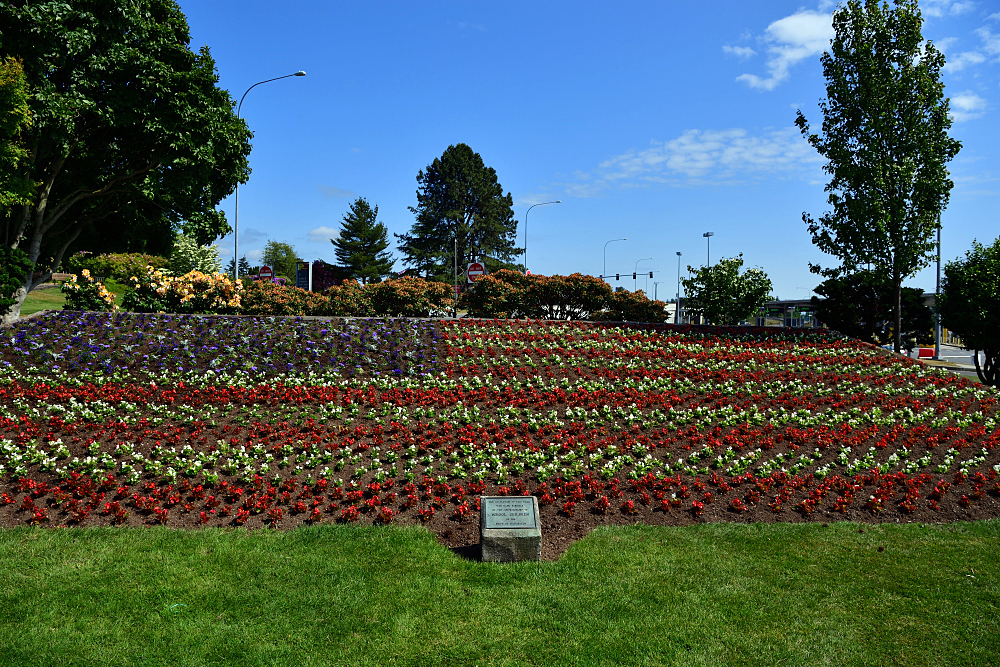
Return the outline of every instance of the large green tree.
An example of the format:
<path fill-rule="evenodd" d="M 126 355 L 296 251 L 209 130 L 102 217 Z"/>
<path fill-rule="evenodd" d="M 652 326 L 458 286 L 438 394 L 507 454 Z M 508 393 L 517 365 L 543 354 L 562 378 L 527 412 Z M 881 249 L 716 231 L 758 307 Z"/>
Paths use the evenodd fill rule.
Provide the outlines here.
<path fill-rule="evenodd" d="M 349 277 L 366 284 L 379 281 L 393 273 L 393 260 L 391 253 L 386 250 L 389 246 L 388 231 L 385 225 L 377 220 L 378 214 L 377 205 L 373 208 L 366 199 L 360 197 L 350 205 L 350 209 L 344 216 L 342 226 L 337 238 L 331 240 L 335 248 L 335 254 L 339 265 L 345 269 Z"/>
<path fill-rule="evenodd" d="M 705 318 L 709 322 L 720 325 L 734 325 L 748 319 L 758 311 L 760 307 L 771 298 L 772 283 L 764 271 L 758 268 L 751 268 L 741 274 L 739 269 L 743 266 L 742 253 L 738 257 L 721 259 L 715 265 L 697 268 L 688 266 L 691 277 L 681 280 L 687 295 L 684 306 L 689 314 Z"/>
<path fill-rule="evenodd" d="M 31 184 L 20 177 L 20 173 L 29 157 L 21 133 L 31 126 L 31 116 L 28 102 L 29 94 L 21 60 L 8 56 L 0 61 L 0 215 L 6 215 L 12 206 L 31 204 Z M 0 318 L 21 302 L 15 298 L 33 264 L 23 251 L 4 242 L 0 247 Z"/>
<path fill-rule="evenodd" d="M 961 144 L 947 135 L 951 122 L 940 76 L 945 56 L 921 35 L 922 18 L 915 0 L 894 0 L 894 7 L 876 0 L 850 0 L 833 13 L 835 35 L 830 50 L 821 56 L 828 97 L 819 103 L 823 116 L 822 134 L 813 134 L 800 110 L 795 123 L 814 148 L 828 161 L 824 169 L 831 177 L 826 189 L 832 210 L 817 219 L 802 214 L 816 246 L 840 259 L 842 266 L 825 275 L 850 274 L 868 266 L 886 276 L 893 286 L 894 349 L 901 350 L 901 282 L 932 262 L 935 234 L 952 186 L 946 165 L 959 151 Z"/>
<path fill-rule="evenodd" d="M 974 241 L 973 247 L 964 258 L 947 263 L 938 304 L 942 325 L 958 335 L 966 347 L 975 351 L 975 363 L 978 376 L 983 383 L 1000 388 L 1000 237 L 989 247 Z M 979 352 L 983 352 L 984 362 L 979 362 Z"/>
<path fill-rule="evenodd" d="M 126 3 L 103 0 L 10 0 L 0 5 L 0 57 L 14 56 L 23 60 L 33 124 L 23 135 L 30 157 L 17 176 L 32 187 L 32 204 L 13 207 L 0 222 L 0 236 L 6 247 L 23 249 L 39 272 L 26 277 L 8 320 L 16 318 L 25 294 L 48 277 L 77 239 L 90 234 L 92 238 L 112 236 L 115 229 L 139 227 L 169 243 L 173 230 L 182 229 L 203 245 L 230 230 L 223 214 L 214 207 L 248 176 L 249 130 L 234 112 L 231 96 L 217 86 L 216 66 L 206 46 L 195 54 L 189 47 L 189 32 L 185 17 L 174 0 L 132 0 Z"/>
<path fill-rule="evenodd" d="M 508 192 L 505 196 L 494 169 L 486 166 L 481 156 L 464 143 L 450 146 L 423 171 L 418 172 L 417 207 L 409 207 L 417 219 L 408 234 L 398 235 L 399 248 L 404 255 L 404 263 L 427 277 L 451 281 L 453 277 L 457 243 L 457 262 L 460 281 L 468 263 L 475 260 L 484 262 L 489 271 L 507 264 L 523 251 L 515 247 L 517 223 L 512 207 L 513 199 Z"/>
<path fill-rule="evenodd" d="M 262 256 L 263 264 L 272 268 L 275 277 L 283 277 L 291 284 L 295 286 L 298 257 L 293 246 L 285 242 L 269 240 L 266 244 Z"/>
<path fill-rule="evenodd" d="M 860 271 L 855 273 L 827 279 L 813 290 L 822 298 L 812 297 L 811 303 L 815 309 L 816 317 L 828 327 L 846 335 L 871 343 L 886 344 L 894 340 L 893 312 L 894 294 L 891 282 L 882 274 L 872 271 Z M 931 311 L 924 303 L 922 289 L 904 287 L 901 291 L 902 317 L 902 338 L 907 342 L 922 344 L 933 341 L 933 316 Z"/>

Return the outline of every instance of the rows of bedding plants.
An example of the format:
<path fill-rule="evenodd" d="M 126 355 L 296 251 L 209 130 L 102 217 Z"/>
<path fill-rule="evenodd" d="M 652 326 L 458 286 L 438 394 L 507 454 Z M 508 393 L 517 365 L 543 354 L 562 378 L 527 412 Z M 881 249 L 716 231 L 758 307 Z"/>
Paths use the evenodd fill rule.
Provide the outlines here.
<path fill-rule="evenodd" d="M 536 495 L 547 526 L 631 522 L 679 524 L 709 520 L 754 521 L 939 521 L 992 517 L 1000 514 L 1000 418 L 997 391 L 829 332 L 507 320 L 321 319 L 61 312 L 24 321 L 0 333 L 0 525 L 214 525 L 288 528 L 305 523 L 422 523 L 439 532 L 477 524 L 479 495 Z"/>

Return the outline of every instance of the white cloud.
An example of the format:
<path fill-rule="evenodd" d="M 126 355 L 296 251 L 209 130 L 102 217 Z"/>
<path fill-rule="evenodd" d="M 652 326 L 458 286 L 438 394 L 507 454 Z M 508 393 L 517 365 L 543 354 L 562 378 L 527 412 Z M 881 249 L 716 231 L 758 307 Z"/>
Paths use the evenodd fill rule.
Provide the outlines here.
<path fill-rule="evenodd" d="M 686 186 L 736 184 L 758 178 L 809 175 L 823 160 L 807 143 L 796 128 L 771 130 L 755 136 L 740 127 L 722 130 L 687 130 L 675 139 L 653 143 L 649 148 L 629 151 L 604 161 L 594 173 L 578 175 L 578 182 L 564 186 L 568 194 L 580 197 L 591 197 L 607 187 L 638 187 L 655 183 Z"/>
<path fill-rule="evenodd" d="M 741 60 L 744 60 L 752 57 L 756 55 L 756 51 L 749 47 L 733 46 L 724 45 L 722 48 L 725 53 L 735 56 Z"/>
<path fill-rule="evenodd" d="M 966 66 L 979 64 L 985 61 L 986 57 L 977 51 L 961 52 L 948 58 L 944 68 L 946 71 L 955 72 L 963 70 Z"/>
<path fill-rule="evenodd" d="M 990 28 L 982 27 L 974 31 L 981 39 L 983 43 L 983 50 L 990 55 L 1000 56 L 1000 35 L 994 34 L 988 29 Z"/>
<path fill-rule="evenodd" d="M 310 242 L 326 242 L 339 236 L 340 230 L 330 227 L 322 226 L 317 228 L 312 229 L 307 232 L 307 237 Z"/>
<path fill-rule="evenodd" d="M 832 24 L 832 15 L 814 10 L 802 10 L 792 15 L 778 20 L 768 26 L 764 40 L 768 44 L 767 51 L 769 57 L 766 66 L 768 73 L 767 78 L 752 74 L 744 74 L 736 78 L 752 87 L 765 90 L 772 90 L 780 83 L 788 78 L 790 67 L 807 58 L 819 55 L 828 48 L 835 33 Z"/>
<path fill-rule="evenodd" d="M 354 193 L 349 190 L 343 189 L 335 186 L 317 185 L 318 191 L 326 198 L 335 199 L 352 197 Z"/>
<path fill-rule="evenodd" d="M 248 261 L 251 265 L 256 263 L 262 260 L 263 253 L 263 249 L 257 249 L 247 252 L 245 255 Z"/>
<path fill-rule="evenodd" d="M 924 0 L 921 4 L 921 13 L 925 16 L 939 18 L 948 15 L 956 15 L 972 11 L 977 3 L 966 0 Z"/>
<path fill-rule="evenodd" d="M 964 92 L 950 98 L 952 110 L 950 116 L 957 122 L 973 119 L 982 116 L 986 109 L 986 100 L 971 92 Z"/>

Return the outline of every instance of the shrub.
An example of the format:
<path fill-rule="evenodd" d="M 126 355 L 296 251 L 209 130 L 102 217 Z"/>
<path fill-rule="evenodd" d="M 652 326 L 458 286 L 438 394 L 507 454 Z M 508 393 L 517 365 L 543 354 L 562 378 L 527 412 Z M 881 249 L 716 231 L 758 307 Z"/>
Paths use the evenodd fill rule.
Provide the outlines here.
<path fill-rule="evenodd" d="M 61 290 L 66 296 L 66 303 L 63 309 L 93 311 L 104 311 L 108 312 L 117 310 L 114 295 L 108 291 L 102 283 L 94 280 L 87 269 L 83 269 L 80 273 L 82 280 L 78 279 L 77 274 L 72 274 L 70 279 L 62 285 Z"/>
<path fill-rule="evenodd" d="M 322 292 L 328 299 L 326 311 L 321 314 L 333 316 L 372 316 L 374 312 L 370 298 L 370 293 L 355 280 L 346 280 L 339 286 L 332 287 Z"/>
<path fill-rule="evenodd" d="M 424 280 L 416 277 L 404 277 L 368 285 L 364 288 L 374 315 L 394 317 L 440 317 L 450 313 L 455 303 L 451 286 L 440 282 Z"/>
<path fill-rule="evenodd" d="M 241 296 L 241 313 L 248 315 L 273 316 L 293 316 L 326 314 L 329 309 L 329 297 L 324 294 L 319 294 L 298 288 L 268 281 L 248 281 L 244 283 L 243 292 Z"/>
<path fill-rule="evenodd" d="M 6 315 L 18 301 L 13 297 L 23 285 L 26 275 L 33 268 L 33 263 L 28 259 L 28 255 L 21 250 L 16 248 L 0 247 L 0 317 Z"/>
<path fill-rule="evenodd" d="M 89 270 L 91 274 L 114 280 L 119 283 L 129 285 L 133 276 L 144 275 L 147 265 L 159 269 L 166 267 L 169 262 L 165 259 L 157 256 L 138 253 L 117 253 L 94 255 L 87 251 L 79 251 L 65 261 L 67 272 L 80 274 L 84 269 Z"/>
<path fill-rule="evenodd" d="M 131 278 L 133 289 L 127 293 L 123 301 L 123 308 L 135 312 L 160 312 L 232 314 L 240 311 L 243 287 L 241 283 L 234 283 L 226 276 L 220 273 L 206 274 L 199 271 L 192 271 L 177 277 L 167 276 L 152 267 L 148 267 L 141 277 L 135 276 Z"/>
<path fill-rule="evenodd" d="M 610 293 L 604 310 L 593 314 L 590 319 L 601 321 L 616 321 L 662 323 L 666 321 L 667 315 L 665 302 L 658 300 L 651 300 L 641 291 L 632 292 L 625 290 Z"/>
<path fill-rule="evenodd" d="M 576 320 L 588 318 L 603 308 L 612 294 L 611 287 L 602 280 L 595 277 L 575 273 L 568 276 L 550 276 L 532 275 L 522 298 L 529 316 L 550 320 Z"/>
<path fill-rule="evenodd" d="M 516 318 L 525 316 L 524 295 L 527 287 L 533 277 L 509 270 L 500 270 L 477 278 L 472 287 L 461 294 L 458 303 L 458 307 L 467 311 L 470 316 L 485 318 Z"/>
<path fill-rule="evenodd" d="M 169 263 L 169 270 L 171 274 L 179 276 L 195 271 L 205 274 L 221 273 L 222 267 L 217 245 L 205 246 L 199 245 L 195 239 L 180 233 L 175 239 Z"/>

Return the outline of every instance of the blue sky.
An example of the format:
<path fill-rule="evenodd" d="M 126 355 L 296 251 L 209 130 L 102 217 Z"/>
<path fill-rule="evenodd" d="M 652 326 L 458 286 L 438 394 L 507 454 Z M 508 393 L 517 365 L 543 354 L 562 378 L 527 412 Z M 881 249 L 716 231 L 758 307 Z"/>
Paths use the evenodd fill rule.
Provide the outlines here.
<path fill-rule="evenodd" d="M 607 271 L 630 274 L 618 284 L 632 289 L 631 271 L 654 271 L 654 279 L 637 283 L 663 299 L 675 294 L 679 251 L 682 271 L 707 262 L 706 232 L 711 231 L 711 261 L 743 253 L 745 264 L 766 270 L 780 298 L 805 298 L 820 281 L 806 268 L 809 262 L 832 266 L 837 261 L 815 250 L 801 216 L 804 210 L 816 216 L 826 211 L 822 162 L 792 125 L 798 108 L 817 129 L 822 121 L 817 104 L 825 92 L 819 57 L 830 41 L 832 3 L 717 1 L 701 2 L 350 2 L 235 0 L 179 0 L 191 27 L 193 49 L 208 44 L 217 62 L 221 84 L 237 101 L 253 83 L 304 69 L 308 75 L 259 85 L 247 95 L 241 111 L 254 134 L 250 181 L 240 188 L 240 254 L 255 260 L 268 239 L 291 243 L 303 259 L 335 260 L 331 243 L 351 202 L 360 195 L 379 207 L 379 219 L 397 234 L 411 229 L 418 173 L 451 144 L 466 142 L 496 171 L 501 185 L 513 195 L 519 244 L 524 245 L 524 213 L 531 204 L 559 199 L 563 203 L 533 208 L 528 218 L 527 264 L 534 274 L 602 273 L 606 241 L 626 237 L 607 246 Z M 1000 105 L 1000 2 L 923 0 L 924 34 L 948 55 L 944 80 L 955 118 L 952 134 L 964 147 L 950 166 L 955 186 L 943 218 L 943 258 L 962 256 L 975 238 L 988 243 L 998 236 L 1000 134 L 995 131 Z M 906 282 L 933 292 L 933 266 Z M 233 257 L 231 235 L 218 242 L 223 260 Z M 233 197 L 221 204 L 233 223 Z"/>

